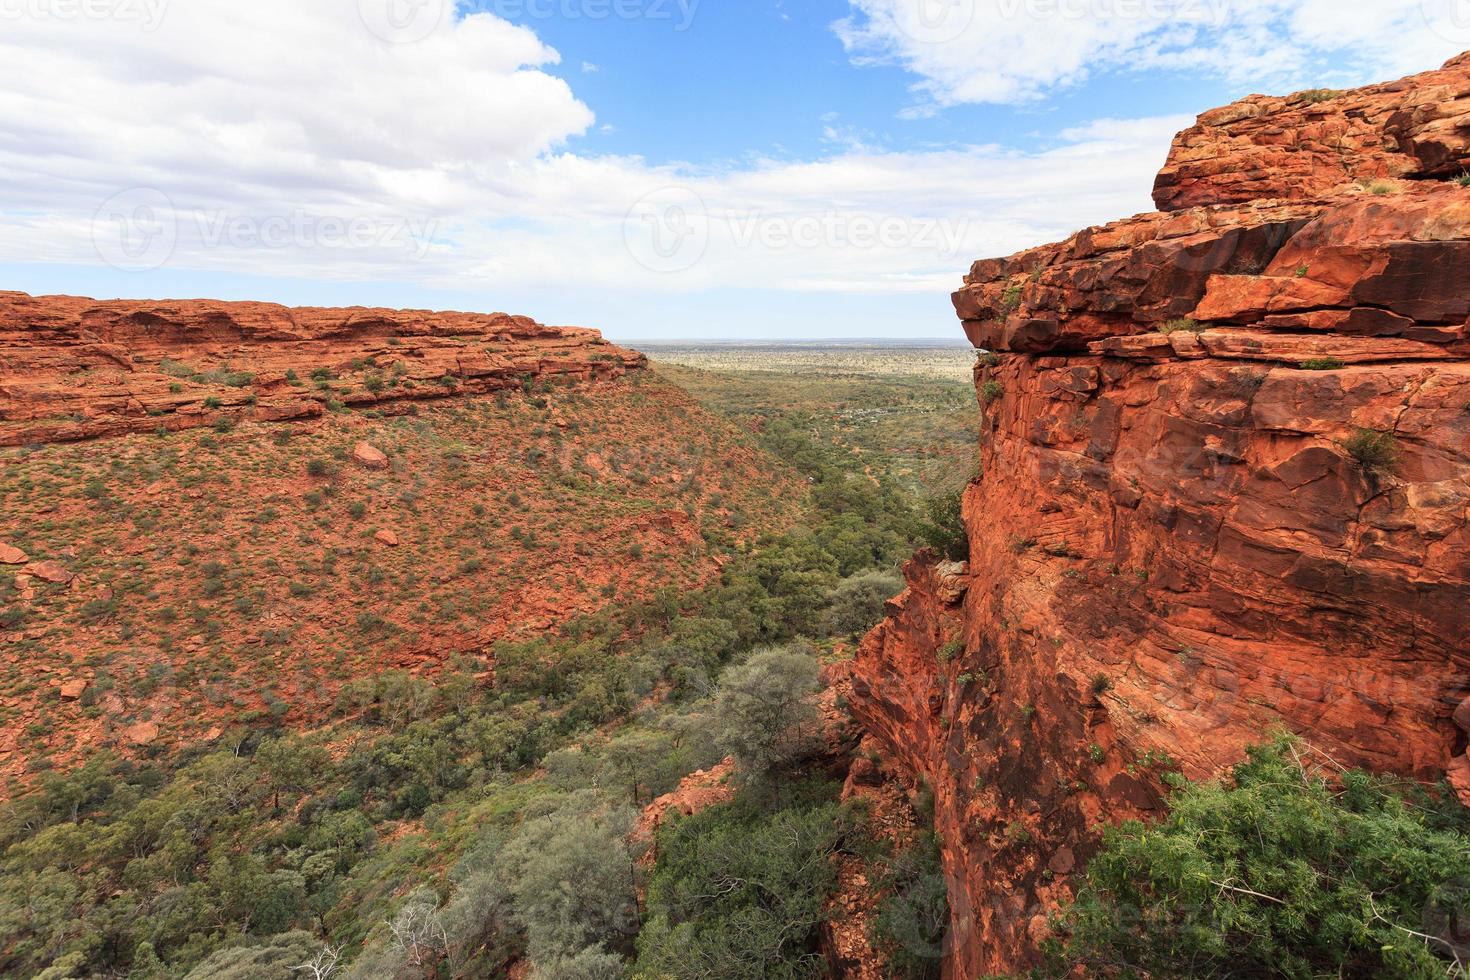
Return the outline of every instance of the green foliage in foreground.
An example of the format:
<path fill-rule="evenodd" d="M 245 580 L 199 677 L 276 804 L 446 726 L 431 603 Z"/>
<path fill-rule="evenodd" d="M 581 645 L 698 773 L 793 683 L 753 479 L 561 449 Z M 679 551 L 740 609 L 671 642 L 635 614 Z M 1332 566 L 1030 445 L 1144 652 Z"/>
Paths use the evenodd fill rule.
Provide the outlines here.
<path fill-rule="evenodd" d="M 817 930 L 823 919 L 823 903 L 836 885 L 835 853 L 853 833 L 850 813 L 831 801 L 836 787 L 813 784 L 787 796 L 792 801 L 772 813 L 758 793 L 747 789 L 734 803 L 669 823 L 660 833 L 658 866 L 648 890 L 648 919 L 638 940 L 639 958 L 631 976 L 643 980 L 746 980 L 754 977 L 787 980 L 823 976 L 825 963 L 817 949 Z"/>
<path fill-rule="evenodd" d="M 1061 953 L 1068 967 L 1081 962 L 1089 975 L 1173 977 L 1434 978 L 1462 975 L 1451 954 L 1470 951 L 1470 816 L 1452 800 L 1362 773 L 1304 767 L 1298 757 L 1312 755 L 1307 747 L 1286 738 L 1251 752 L 1249 761 L 1235 768 L 1232 784 L 1191 784 L 1177 778 L 1169 819 L 1154 827 L 1131 822 L 1107 831 L 1103 851 L 1090 864 L 1085 888 L 1060 925 L 1072 939 Z"/>

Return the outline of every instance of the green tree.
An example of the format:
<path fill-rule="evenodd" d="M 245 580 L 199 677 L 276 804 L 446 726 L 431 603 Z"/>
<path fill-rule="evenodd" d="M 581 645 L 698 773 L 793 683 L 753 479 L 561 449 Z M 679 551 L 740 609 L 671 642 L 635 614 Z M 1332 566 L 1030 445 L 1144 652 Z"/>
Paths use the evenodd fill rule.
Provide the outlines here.
<path fill-rule="evenodd" d="M 713 722 L 717 745 L 734 757 L 747 776 L 758 780 L 805 756 L 813 745 L 818 713 L 810 698 L 818 689 L 818 663 L 807 644 L 794 644 L 756 652 L 746 663 L 728 671 L 716 694 Z"/>
<path fill-rule="evenodd" d="M 1300 978 L 1441 978 L 1452 974 L 1452 956 L 1470 953 L 1464 926 L 1470 917 L 1470 816 L 1451 799 L 1364 773 L 1303 764 L 1313 754 L 1306 745 L 1284 738 L 1253 751 L 1228 783 L 1193 784 L 1176 777 L 1168 819 L 1154 827 L 1132 822 L 1107 830 L 1103 849 L 1089 865 L 1086 885 L 1060 924 L 1070 939 L 1059 953 L 1059 973 L 1079 964 L 1089 973 L 1105 968 L 1154 977 L 1250 976 Z"/>
<path fill-rule="evenodd" d="M 927 502 L 925 519 L 920 523 L 919 534 L 921 541 L 946 560 L 957 561 L 968 561 L 970 551 L 969 538 L 963 515 L 963 491 L 934 497 Z"/>
<path fill-rule="evenodd" d="M 511 903 L 510 919 L 525 932 L 528 953 L 535 964 L 571 955 L 601 943 L 622 941 L 636 927 L 638 917 L 635 862 L 626 842 L 636 814 L 627 807 L 608 807 L 594 791 L 583 791 L 556 803 L 554 809 L 532 810 L 498 857 L 497 865 Z"/>
<path fill-rule="evenodd" d="M 828 593 L 824 618 L 828 631 L 837 636 L 849 637 L 865 633 L 882 619 L 886 602 L 900 593 L 904 586 L 900 576 L 890 573 L 869 571 L 845 579 Z"/>
<path fill-rule="evenodd" d="M 823 975 L 825 962 L 818 951 L 817 938 L 825 901 L 837 883 L 833 856 L 847 832 L 844 811 L 834 804 L 794 805 L 771 815 L 747 793 L 741 801 L 671 822 L 659 835 L 659 861 L 648 892 L 649 919 L 638 939 L 639 958 L 631 975 L 649 980 L 746 980 L 750 978 L 809 978 Z"/>

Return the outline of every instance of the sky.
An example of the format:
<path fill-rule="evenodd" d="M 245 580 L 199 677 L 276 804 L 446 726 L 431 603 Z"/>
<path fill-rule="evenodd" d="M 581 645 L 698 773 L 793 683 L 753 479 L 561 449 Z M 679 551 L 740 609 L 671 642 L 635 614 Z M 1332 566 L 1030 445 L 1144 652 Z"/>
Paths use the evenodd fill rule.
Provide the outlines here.
<path fill-rule="evenodd" d="M 948 297 L 973 259 L 1002 255 L 1150 208 L 1149 189 L 1174 135 L 1200 112 L 1252 93 L 1360 85 L 1429 69 L 1470 47 L 1470 0 L 469 0 L 0 0 L 0 289 L 110 297 L 247 299 L 299 305 L 356 305 L 515 312 L 549 323 L 599 327 L 615 341 L 959 337 Z"/>

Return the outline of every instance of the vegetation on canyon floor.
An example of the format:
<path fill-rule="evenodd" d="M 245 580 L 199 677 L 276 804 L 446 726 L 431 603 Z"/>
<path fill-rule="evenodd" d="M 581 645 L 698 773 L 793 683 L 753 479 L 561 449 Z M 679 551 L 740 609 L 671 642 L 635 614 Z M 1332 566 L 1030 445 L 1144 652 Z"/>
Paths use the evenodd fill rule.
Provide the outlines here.
<path fill-rule="evenodd" d="M 827 975 L 821 949 L 843 860 L 860 862 L 876 904 L 867 928 L 892 977 L 938 978 L 949 928 L 946 876 L 925 793 L 915 796 L 921 831 L 900 846 L 877 832 L 862 802 L 843 803 L 813 695 L 821 667 L 882 617 L 884 602 L 903 586 L 895 567 L 919 543 L 954 561 L 969 554 L 958 492 L 972 467 L 975 391 L 914 378 L 751 376 L 667 368 L 698 403 L 657 379 L 628 383 L 633 401 L 555 391 L 441 405 L 392 421 L 345 414 L 330 425 L 384 424 L 390 453 L 413 468 L 363 477 L 347 465 L 348 434 L 329 428 L 262 445 L 253 430 L 171 436 L 155 469 L 135 439 L 105 467 L 90 466 L 81 447 L 16 454 L 5 497 L 36 517 L 23 542 L 39 552 L 66 538 L 113 589 L 103 610 L 88 593 L 60 593 L 26 605 L 25 657 L 80 626 L 97 649 L 155 644 L 198 672 L 145 685 L 146 672 L 104 657 L 90 703 L 178 689 L 170 711 L 216 683 L 220 667 L 264 636 L 263 607 L 291 601 L 300 625 L 281 650 L 320 649 L 331 683 L 308 720 L 276 676 L 263 707 L 214 715 L 225 734 L 176 751 L 164 744 L 47 768 L 0 815 L 0 974 L 44 977 L 344 978 L 493 976 L 525 961 L 537 979 L 806 977 Z M 1301 762 L 1307 747 L 1286 740 L 1260 749 L 1223 784 L 1176 784 L 1165 821 L 1109 829 L 1077 902 L 1059 913 L 1050 950 L 1056 972 L 1127 976 L 1441 977 L 1454 974 L 1470 888 L 1470 823 L 1462 809 L 1427 790 Z M 567 568 L 567 594 L 596 600 L 558 627 L 505 636 L 493 645 L 493 685 L 478 658 L 450 652 L 432 674 L 372 665 L 390 637 L 425 639 L 485 617 L 488 595 L 523 596 L 537 560 Z M 630 520 L 671 505 L 693 516 L 698 547 L 721 558 L 719 575 L 700 578 L 692 555 L 647 539 L 640 554 L 598 544 Z M 710 805 L 645 826 L 644 807 L 694 774 L 717 772 Z M 155 545 L 149 562 L 131 562 L 126 536 L 160 531 L 177 484 L 194 538 Z M 390 507 L 410 550 L 362 551 Z M 293 566 L 275 551 L 280 526 L 324 551 Z M 230 499 L 247 481 L 293 481 L 269 499 Z M 265 676 L 294 672 L 297 661 L 262 656 L 248 661 Z M 420 579 L 413 566 L 431 558 L 453 574 Z M 1383 466 L 1381 446 L 1364 438 L 1362 466 Z M 143 612 L 185 602 L 187 618 Z M 33 739 L 65 761 L 54 732 Z M 653 437 L 634 455 L 624 448 L 637 433 Z M 19 608 L 5 575 L 0 602 Z M 638 573 L 609 581 L 607 564 Z M 518 453 L 498 453 L 510 433 Z"/>
<path fill-rule="evenodd" d="M 545 977 L 714 976 L 808 976 L 820 974 L 815 945 L 839 850 L 897 862 L 864 830 L 861 809 L 838 804 L 804 694 L 815 688 L 818 660 L 875 622 L 919 531 L 913 503 L 899 483 L 834 441 L 813 437 L 809 418 L 773 413 L 761 419 L 757 449 L 775 472 L 801 474 L 804 525 L 759 535 L 729 556 L 718 580 L 700 589 L 677 585 L 619 599 L 552 632 L 495 644 L 492 689 L 469 657 L 452 658 L 432 677 L 393 669 L 346 676 L 311 726 L 280 710 L 237 717 L 222 740 L 173 753 L 159 747 L 133 758 L 102 751 L 11 801 L 0 819 L 0 972 L 58 980 L 69 977 L 484 976 L 524 957 Z M 642 804 L 731 755 L 738 761 L 726 804 L 665 823 L 652 842 L 629 835 Z M 223 582 L 219 598 L 249 592 L 230 564 L 178 585 Z"/>

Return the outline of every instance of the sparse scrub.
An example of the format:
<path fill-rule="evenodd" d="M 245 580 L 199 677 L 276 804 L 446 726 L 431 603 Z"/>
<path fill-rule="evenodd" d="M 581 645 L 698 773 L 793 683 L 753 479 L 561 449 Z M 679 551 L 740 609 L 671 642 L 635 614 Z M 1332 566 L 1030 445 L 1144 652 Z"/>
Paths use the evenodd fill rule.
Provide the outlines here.
<path fill-rule="evenodd" d="M 1189 318 L 1176 318 L 1165 322 L 1159 328 L 1159 332 L 1167 336 L 1179 332 L 1201 333 L 1208 329 L 1208 326 Z"/>
<path fill-rule="evenodd" d="M 1364 428 L 1358 428 L 1343 443 L 1344 448 L 1363 470 L 1370 474 L 1383 474 L 1390 470 L 1398 460 L 1398 446 L 1397 439 L 1392 433 Z"/>

